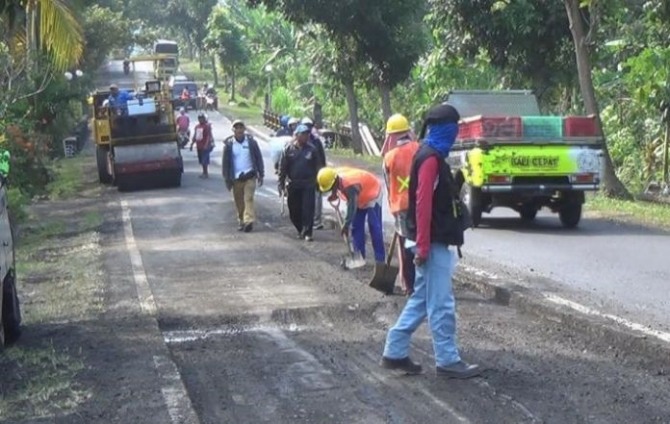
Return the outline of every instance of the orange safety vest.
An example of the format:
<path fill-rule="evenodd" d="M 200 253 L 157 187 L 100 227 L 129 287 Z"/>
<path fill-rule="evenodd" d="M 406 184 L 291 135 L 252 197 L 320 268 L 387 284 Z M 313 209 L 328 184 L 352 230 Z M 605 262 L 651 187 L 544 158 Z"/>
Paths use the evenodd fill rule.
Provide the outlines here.
<path fill-rule="evenodd" d="M 389 194 L 388 198 L 390 210 L 392 214 L 408 210 L 409 196 L 408 192 L 409 188 L 409 181 L 411 168 L 414 156 L 420 146 L 417 141 L 412 141 L 405 144 L 400 145 L 390 150 L 384 157 L 384 166 L 387 173 Z"/>
<path fill-rule="evenodd" d="M 343 190 L 355 185 L 360 186 L 360 193 L 358 197 L 357 207 L 363 209 L 369 207 L 372 202 L 379 198 L 382 186 L 380 180 L 373 174 L 367 171 L 355 168 L 343 167 L 341 168 L 336 168 L 337 173 L 341 180 Z M 348 201 L 342 191 L 338 189 L 338 194 L 342 200 Z"/>

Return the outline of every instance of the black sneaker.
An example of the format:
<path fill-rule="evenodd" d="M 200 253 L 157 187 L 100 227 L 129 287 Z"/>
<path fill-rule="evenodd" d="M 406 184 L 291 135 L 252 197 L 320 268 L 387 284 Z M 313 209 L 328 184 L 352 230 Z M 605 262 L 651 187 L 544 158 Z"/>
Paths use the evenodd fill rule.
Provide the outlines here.
<path fill-rule="evenodd" d="M 422 368 L 420 364 L 413 363 L 409 357 L 404 358 L 400 359 L 393 359 L 382 357 L 381 363 L 381 367 L 385 369 L 392 370 L 404 371 L 408 374 L 419 374 L 422 372 Z"/>
<path fill-rule="evenodd" d="M 252 231 L 253 229 L 253 224 L 251 223 L 244 225 L 243 230 L 246 233 L 248 233 Z"/>
<path fill-rule="evenodd" d="M 314 228 L 316 230 L 323 230 L 324 228 L 324 224 L 320 223 L 322 224 L 315 225 Z"/>
<path fill-rule="evenodd" d="M 469 364 L 463 361 L 460 361 L 456 363 L 448 366 L 442 367 L 436 367 L 436 371 L 437 375 L 442 376 L 449 378 L 462 379 L 466 379 L 478 376 L 483 372 L 480 366 L 476 364 Z"/>
<path fill-rule="evenodd" d="M 307 242 L 313 242 L 313 237 L 309 235 L 308 235 L 304 237 L 304 240 Z"/>

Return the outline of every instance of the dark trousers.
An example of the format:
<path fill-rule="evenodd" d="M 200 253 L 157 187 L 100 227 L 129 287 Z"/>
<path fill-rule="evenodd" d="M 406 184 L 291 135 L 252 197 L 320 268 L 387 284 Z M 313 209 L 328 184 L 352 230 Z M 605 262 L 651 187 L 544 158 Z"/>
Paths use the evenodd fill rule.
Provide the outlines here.
<path fill-rule="evenodd" d="M 291 221 L 301 236 L 312 236 L 314 219 L 315 205 L 315 197 L 316 193 L 314 185 L 304 187 L 293 187 L 289 186 L 287 192 L 287 203 L 289 211 L 289 216 Z"/>

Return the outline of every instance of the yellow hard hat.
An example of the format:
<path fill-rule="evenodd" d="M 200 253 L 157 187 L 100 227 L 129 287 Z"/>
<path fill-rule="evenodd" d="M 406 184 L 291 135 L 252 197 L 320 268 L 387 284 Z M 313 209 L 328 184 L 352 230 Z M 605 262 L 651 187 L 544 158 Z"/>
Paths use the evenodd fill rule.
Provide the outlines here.
<path fill-rule="evenodd" d="M 409 131 L 410 127 L 409 123 L 406 117 L 401 114 L 394 114 L 388 119 L 386 127 L 386 133 L 391 134 Z"/>
<path fill-rule="evenodd" d="M 337 173 L 335 169 L 331 167 L 323 167 L 318 173 L 317 177 L 317 181 L 319 186 L 319 190 L 323 193 L 329 192 L 332 188 L 334 184 L 337 177 Z"/>

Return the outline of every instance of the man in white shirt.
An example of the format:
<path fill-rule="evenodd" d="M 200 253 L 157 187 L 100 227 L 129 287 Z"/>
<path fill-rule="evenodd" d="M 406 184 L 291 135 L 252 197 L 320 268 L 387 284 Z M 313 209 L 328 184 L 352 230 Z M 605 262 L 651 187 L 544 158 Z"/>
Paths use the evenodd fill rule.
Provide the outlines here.
<path fill-rule="evenodd" d="M 254 198 L 256 186 L 262 186 L 264 177 L 264 164 L 261 152 L 257 142 L 251 135 L 246 133 L 245 123 L 237 119 L 233 124 L 234 134 L 224 141 L 222 165 L 222 174 L 228 190 L 232 190 L 238 214 L 239 231 L 252 232 L 255 217 Z"/>

